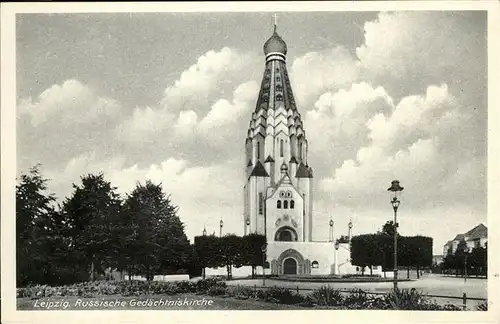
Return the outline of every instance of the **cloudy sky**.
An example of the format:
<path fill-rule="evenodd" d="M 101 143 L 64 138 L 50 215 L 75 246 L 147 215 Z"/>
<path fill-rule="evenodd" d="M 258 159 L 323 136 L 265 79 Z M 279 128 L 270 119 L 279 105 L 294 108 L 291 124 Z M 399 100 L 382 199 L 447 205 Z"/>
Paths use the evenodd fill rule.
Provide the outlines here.
<path fill-rule="evenodd" d="M 201 233 L 205 224 L 209 232 L 218 231 L 219 219 L 224 219 L 224 232 L 242 233 L 244 166 L 244 143 L 248 122 L 255 103 L 264 67 L 263 44 L 272 33 L 272 12 L 260 13 L 26 14 L 17 16 L 17 145 L 18 173 L 24 172 L 37 163 L 42 163 L 42 173 L 50 179 L 50 189 L 61 199 L 70 194 L 82 175 L 102 171 L 121 193 L 129 192 L 137 182 L 149 179 L 162 185 L 180 208 L 179 214 L 190 238 Z M 314 240 L 328 239 L 328 219 L 334 218 L 336 234 L 345 234 L 350 216 L 354 224 L 354 234 L 374 232 L 393 217 L 387 190 L 392 180 L 398 179 L 405 188 L 399 214 L 400 230 L 403 235 L 426 234 L 434 238 L 434 253 L 439 254 L 446 241 L 482 222 L 486 224 L 487 137 L 486 12 L 414 12 L 278 12 L 278 30 L 288 45 L 287 65 L 299 110 L 302 115 L 310 147 L 309 161 L 315 172 Z"/>

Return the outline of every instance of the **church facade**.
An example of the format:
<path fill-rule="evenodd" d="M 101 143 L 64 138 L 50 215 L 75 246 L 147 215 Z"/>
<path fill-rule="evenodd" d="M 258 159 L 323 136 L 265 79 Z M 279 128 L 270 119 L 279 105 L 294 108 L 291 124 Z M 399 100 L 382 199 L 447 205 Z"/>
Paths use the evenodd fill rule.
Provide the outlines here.
<path fill-rule="evenodd" d="M 314 193 L 313 186 L 314 172 L 308 161 L 308 143 L 305 130 L 294 97 L 286 66 L 287 44 L 277 33 L 275 25 L 273 35 L 264 43 L 265 64 L 262 82 L 255 109 L 251 117 L 245 142 L 246 158 L 245 164 L 246 174 L 244 189 L 244 217 L 242 221 L 244 234 L 257 233 L 267 236 L 267 260 L 272 274 L 332 274 L 357 272 L 350 263 L 349 240 L 335 247 L 332 232 L 329 242 L 314 242 L 313 237 L 313 203 Z M 329 221 L 325 220 L 325 228 Z"/>

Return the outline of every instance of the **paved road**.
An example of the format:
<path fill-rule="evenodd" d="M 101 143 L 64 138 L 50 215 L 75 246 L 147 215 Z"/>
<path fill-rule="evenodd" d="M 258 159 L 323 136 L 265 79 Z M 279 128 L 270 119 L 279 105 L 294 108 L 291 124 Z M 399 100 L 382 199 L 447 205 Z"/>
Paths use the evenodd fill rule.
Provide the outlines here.
<path fill-rule="evenodd" d="M 430 295 L 438 295 L 462 297 L 463 293 L 467 293 L 467 297 L 483 298 L 487 298 L 487 279 L 481 279 L 469 278 L 465 283 L 463 278 L 445 277 L 435 274 L 425 274 L 418 280 L 406 282 L 401 282 L 397 285 L 401 288 L 415 288 L 424 292 Z M 295 282 L 266 279 L 266 286 L 275 286 L 293 288 L 317 288 L 323 285 L 328 285 L 336 288 L 345 289 L 360 288 L 367 291 L 388 292 L 393 288 L 392 282 L 362 283 L 330 282 L 331 283 L 317 282 Z M 242 280 L 235 280 L 227 282 L 230 285 L 248 285 L 253 286 L 255 283 L 258 287 L 262 285 L 262 279 L 246 279 Z"/>

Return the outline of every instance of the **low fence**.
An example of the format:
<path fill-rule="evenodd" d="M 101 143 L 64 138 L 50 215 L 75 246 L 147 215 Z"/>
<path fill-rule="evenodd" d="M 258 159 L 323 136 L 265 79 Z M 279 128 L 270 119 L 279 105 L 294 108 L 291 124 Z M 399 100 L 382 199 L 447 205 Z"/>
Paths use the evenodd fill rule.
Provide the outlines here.
<path fill-rule="evenodd" d="M 430 298 L 435 298 L 446 302 L 442 304 L 448 304 L 446 303 L 454 304 L 458 306 L 462 306 L 464 310 L 467 310 L 467 301 L 477 301 L 482 302 L 488 300 L 484 298 L 468 297 L 465 292 L 461 297 L 455 296 L 436 295 L 426 294 L 424 295 Z M 289 289 L 296 292 L 298 295 L 302 291 L 311 292 L 318 288 L 302 288 L 298 286 L 296 288 L 288 287 L 283 287 L 275 285 L 271 286 L 260 286 L 254 285 L 253 288 L 255 290 L 259 289 L 282 288 Z M 384 295 L 389 292 L 385 292 L 365 291 L 367 295 L 374 295 L 372 296 L 380 295 Z M 338 289 L 341 293 L 348 294 L 352 293 L 352 290 L 346 289 Z"/>

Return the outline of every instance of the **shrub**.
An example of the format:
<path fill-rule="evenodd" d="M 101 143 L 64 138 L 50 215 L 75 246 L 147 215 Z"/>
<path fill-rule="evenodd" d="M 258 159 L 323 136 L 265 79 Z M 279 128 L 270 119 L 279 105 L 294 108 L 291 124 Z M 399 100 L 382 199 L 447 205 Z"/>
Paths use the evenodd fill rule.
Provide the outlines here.
<path fill-rule="evenodd" d="M 161 294 L 174 295 L 179 292 L 178 291 L 178 286 L 176 283 L 172 282 L 151 282 L 149 286 L 147 291 L 152 294 Z"/>
<path fill-rule="evenodd" d="M 346 298 L 345 299 L 345 305 L 349 307 L 351 305 L 357 305 L 361 306 L 367 302 L 368 298 L 367 294 L 364 290 L 357 288 L 355 288 L 350 290 Z"/>
<path fill-rule="evenodd" d="M 237 299 L 248 299 L 254 296 L 254 293 L 251 287 L 238 285 L 229 289 L 228 294 L 232 297 L 236 298 Z"/>
<path fill-rule="evenodd" d="M 332 288 L 328 286 L 322 286 L 318 289 L 315 289 L 310 296 L 313 302 L 318 305 L 323 306 L 334 306 L 341 305 L 344 300 L 340 290 Z"/>
<path fill-rule="evenodd" d="M 196 284 L 196 292 L 201 293 L 206 293 L 210 288 L 215 286 L 226 287 L 226 283 L 220 279 L 218 278 L 206 278 L 208 279 L 203 279 L 199 280 Z"/>
<path fill-rule="evenodd" d="M 283 304 L 297 304 L 303 302 L 303 296 L 299 294 L 292 293 L 291 289 L 286 288 L 276 287 L 272 287 L 266 291 L 265 298 L 266 301 Z"/>
<path fill-rule="evenodd" d="M 192 293 L 197 291 L 197 284 L 193 282 L 189 281 L 178 281 L 177 283 L 176 281 L 177 291 L 179 293 Z"/>
<path fill-rule="evenodd" d="M 487 301 L 482 301 L 478 303 L 475 307 L 476 310 L 481 311 L 488 311 L 488 301 L 486 300 Z"/>
<path fill-rule="evenodd" d="M 211 287 L 207 290 L 207 294 L 211 296 L 221 296 L 226 295 L 227 291 L 227 288 L 224 286 L 220 285 L 216 285 Z"/>
<path fill-rule="evenodd" d="M 392 309 L 403 310 L 412 310 L 425 309 L 425 305 L 429 303 L 428 298 L 420 292 L 413 288 L 411 290 L 407 289 L 399 289 L 392 291 L 385 295 L 386 302 L 390 305 Z"/>

